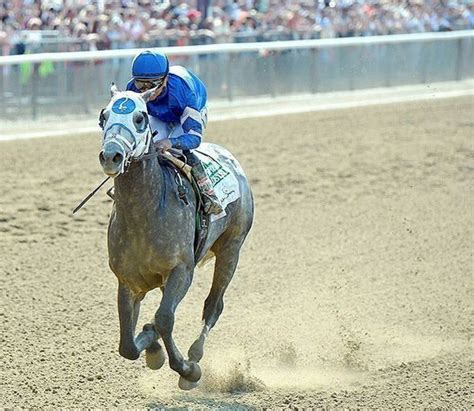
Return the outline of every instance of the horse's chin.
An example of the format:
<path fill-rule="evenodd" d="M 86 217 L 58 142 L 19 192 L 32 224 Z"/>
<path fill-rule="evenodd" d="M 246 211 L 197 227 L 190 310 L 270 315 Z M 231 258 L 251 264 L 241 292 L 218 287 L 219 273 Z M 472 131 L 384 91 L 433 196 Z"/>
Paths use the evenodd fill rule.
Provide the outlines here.
<path fill-rule="evenodd" d="M 121 170 L 118 170 L 114 168 L 109 168 L 103 167 L 103 170 L 106 175 L 112 178 L 116 178 L 117 177 L 121 174 Z"/>
<path fill-rule="evenodd" d="M 119 173 L 106 173 L 106 175 L 112 178 L 115 178 L 119 176 L 121 174 Z"/>

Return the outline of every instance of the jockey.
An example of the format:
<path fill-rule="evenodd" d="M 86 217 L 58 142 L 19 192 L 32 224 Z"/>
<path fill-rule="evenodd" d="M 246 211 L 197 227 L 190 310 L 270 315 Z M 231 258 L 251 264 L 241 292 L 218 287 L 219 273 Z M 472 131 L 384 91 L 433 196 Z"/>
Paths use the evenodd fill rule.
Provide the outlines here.
<path fill-rule="evenodd" d="M 148 101 L 147 107 L 150 118 L 150 125 L 155 135 L 153 139 L 158 150 L 166 151 L 172 148 L 182 150 L 192 168 L 192 173 L 202 194 L 205 213 L 220 214 L 223 209 L 215 193 L 212 185 L 199 158 L 190 151 L 200 145 L 204 129 L 207 123 L 207 92 L 205 86 L 199 78 L 189 70 L 181 66 L 169 66 L 168 58 L 162 53 L 147 50 L 138 54 L 132 62 L 132 78 L 127 85 L 127 89 L 136 92 L 143 92 L 153 88 L 157 89 Z"/>

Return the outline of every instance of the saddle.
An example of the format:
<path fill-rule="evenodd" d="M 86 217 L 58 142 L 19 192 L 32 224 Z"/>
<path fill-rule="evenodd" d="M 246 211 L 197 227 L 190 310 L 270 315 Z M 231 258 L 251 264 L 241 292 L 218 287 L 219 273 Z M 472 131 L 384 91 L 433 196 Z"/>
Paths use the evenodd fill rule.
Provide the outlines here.
<path fill-rule="evenodd" d="M 204 212 L 202 195 L 195 179 L 190 170 L 190 166 L 188 165 L 186 156 L 180 151 L 172 149 L 168 151 L 172 154 L 159 160 L 164 162 L 175 172 L 175 179 L 174 179 L 178 196 L 186 205 L 189 205 L 188 195 L 188 191 L 182 180 L 185 177 L 191 184 L 197 203 L 195 219 L 195 231 L 194 252 L 195 262 L 197 263 L 202 256 L 201 255 L 203 247 L 207 238 L 210 219 L 210 215 Z M 189 167 L 185 169 L 185 167 L 172 159 L 171 156 Z"/>

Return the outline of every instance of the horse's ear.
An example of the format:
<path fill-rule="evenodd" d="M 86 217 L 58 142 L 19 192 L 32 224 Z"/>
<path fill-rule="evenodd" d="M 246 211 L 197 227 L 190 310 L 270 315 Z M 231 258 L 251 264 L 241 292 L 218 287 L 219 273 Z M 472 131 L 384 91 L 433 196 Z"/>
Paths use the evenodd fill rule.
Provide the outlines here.
<path fill-rule="evenodd" d="M 113 81 L 111 84 L 110 93 L 111 91 L 111 97 L 113 97 L 118 91 L 119 93 L 119 91 L 117 87 Z"/>
<path fill-rule="evenodd" d="M 145 102 L 146 103 L 148 102 L 150 98 L 156 91 L 156 89 L 159 87 L 156 87 L 141 93 L 141 96 Z"/>
<path fill-rule="evenodd" d="M 105 109 L 103 109 L 100 111 L 99 118 L 99 126 L 102 130 L 104 129 L 105 121 L 105 117 L 104 113 Z"/>

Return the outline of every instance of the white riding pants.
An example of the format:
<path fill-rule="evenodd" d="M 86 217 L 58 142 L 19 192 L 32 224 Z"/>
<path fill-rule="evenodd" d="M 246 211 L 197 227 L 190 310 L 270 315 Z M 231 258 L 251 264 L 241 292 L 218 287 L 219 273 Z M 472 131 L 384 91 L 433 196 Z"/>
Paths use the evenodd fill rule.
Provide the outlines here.
<path fill-rule="evenodd" d="M 170 123 L 166 123 L 150 115 L 149 119 L 151 128 L 153 132 L 157 132 L 153 139 L 154 142 L 167 138 L 175 138 L 185 134 L 181 124 Z M 203 126 L 203 134 L 207 124 L 208 118 L 208 109 L 206 105 L 200 112 Z"/>

